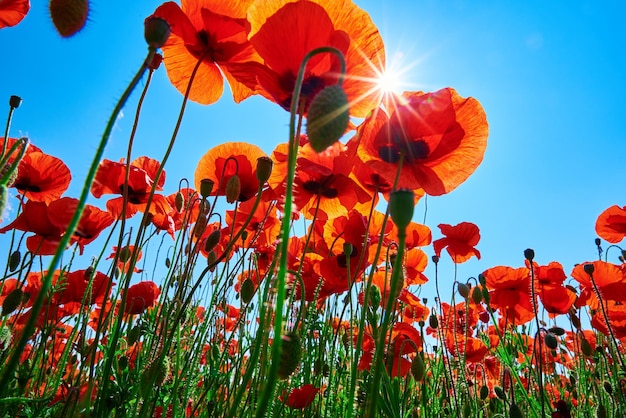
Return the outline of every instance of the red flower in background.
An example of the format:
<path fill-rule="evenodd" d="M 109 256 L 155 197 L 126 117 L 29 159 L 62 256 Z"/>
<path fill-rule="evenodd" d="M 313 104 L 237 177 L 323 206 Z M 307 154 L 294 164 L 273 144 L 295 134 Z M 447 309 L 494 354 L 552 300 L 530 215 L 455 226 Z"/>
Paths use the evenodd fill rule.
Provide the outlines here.
<path fill-rule="evenodd" d="M 293 388 L 286 399 L 282 397 L 279 399 L 283 400 L 288 407 L 294 409 L 303 409 L 309 406 L 314 400 L 317 395 L 321 389 L 314 386 L 310 384 L 306 384 L 298 388 Z"/>
<path fill-rule="evenodd" d="M 55 292 L 52 299 L 54 304 L 58 305 L 72 303 L 81 303 L 85 298 L 85 305 L 99 304 L 103 304 L 108 297 L 107 289 L 111 283 L 110 278 L 103 273 L 95 271 L 91 269 L 84 269 L 64 274 L 55 281 L 55 286 L 61 286 L 60 291 Z M 86 295 L 89 285 L 91 279 L 91 285 L 89 293 Z M 93 280 L 91 277 L 93 273 Z"/>
<path fill-rule="evenodd" d="M 529 270 L 525 267 L 515 269 L 507 266 L 497 266 L 482 272 L 486 279 L 486 286 L 489 290 L 491 300 L 490 302 L 491 306 L 500 310 L 504 320 L 510 324 L 519 325 L 523 324 L 531 320 L 534 316 L 530 292 L 530 275 Z"/>
<path fill-rule="evenodd" d="M 86 204 L 78 224 L 74 233 L 73 241 L 77 243 L 80 249 L 80 253 L 82 256 L 84 246 L 92 242 L 98 237 L 100 233 L 114 222 L 114 219 L 109 212 L 100 209 L 94 206 Z M 75 213 L 78 206 L 78 199 L 66 197 L 51 202 L 48 207 L 48 215 L 51 223 L 65 231 Z"/>
<path fill-rule="evenodd" d="M 49 208 L 45 203 L 29 200 L 23 205 L 23 209 L 16 219 L 8 225 L 0 229 L 0 233 L 4 233 L 12 229 L 28 232 L 36 234 L 26 239 L 26 245 L 29 251 L 36 255 L 51 255 L 55 253 L 65 229 L 52 222 L 50 218 Z"/>
<path fill-rule="evenodd" d="M 626 206 L 620 208 L 619 206 L 614 205 L 602 212 L 597 219 L 595 227 L 597 233 L 600 237 L 613 244 L 619 243 L 626 235 Z"/>
<path fill-rule="evenodd" d="M 32 151 L 25 154 L 18 167 L 18 174 L 12 186 L 15 188 L 27 198 L 32 201 L 48 203 L 59 198 L 67 189 L 71 180 L 71 174 L 69 168 L 58 158 L 39 152 Z"/>
<path fill-rule="evenodd" d="M 256 81 L 262 88 L 261 94 L 277 103 L 286 110 L 290 109 L 296 77 L 302 61 L 306 54 L 318 47 L 332 46 L 341 51 L 345 55 L 347 75 L 343 85 L 349 101 L 351 115 L 363 117 L 380 102 L 376 82 L 383 70 L 385 61 L 384 45 L 378 30 L 367 13 L 358 7 L 350 0 L 338 1 L 327 0 L 305 1 L 269 0 L 254 2 L 248 12 L 248 19 L 251 25 L 250 42 L 264 61 L 263 65 L 255 63 L 241 66 L 242 72 L 256 74 Z M 338 59 L 332 54 L 325 53 L 314 56 L 308 63 L 304 77 L 301 98 L 305 101 L 303 111 L 307 109 L 313 97 L 326 86 L 336 84 L 340 68 Z"/>
<path fill-rule="evenodd" d="M 462 222 L 454 226 L 447 224 L 439 224 L 438 226 L 445 237 L 434 241 L 433 244 L 434 250 L 437 256 L 440 256 L 443 248 L 446 248 L 454 263 L 462 263 L 468 260 L 474 255 L 480 260 L 480 252 L 475 247 L 478 243 L 480 239 L 480 234 L 479 229 L 475 224 L 468 222 Z"/>
<path fill-rule="evenodd" d="M 0 29 L 17 25 L 26 15 L 29 11 L 30 7 L 30 0 L 0 0 Z"/>
<path fill-rule="evenodd" d="M 144 211 L 153 185 L 156 181 L 156 191 L 162 190 L 165 180 L 165 171 L 161 172 L 158 180 L 155 179 L 160 163 L 156 160 L 143 156 L 132 161 L 128 166 L 129 174 L 128 184 L 126 184 L 126 175 L 127 165 L 123 162 L 116 162 L 105 159 L 100 164 L 90 191 L 97 199 L 106 194 L 120 194 L 122 197 L 112 199 L 107 202 L 107 208 L 112 215 L 117 218 L 123 213 L 123 194 L 127 194 L 126 218 L 131 217 L 139 211 Z M 171 209 L 165 197 L 155 193 L 150 208 L 150 213 L 168 213 Z"/>
<path fill-rule="evenodd" d="M 562 265 L 557 262 L 552 262 L 545 266 L 540 266 L 533 263 L 535 282 L 535 290 L 541 300 L 544 307 L 551 316 L 567 313 L 576 300 L 576 293 L 562 285 L 566 277 Z"/>
<path fill-rule="evenodd" d="M 246 19 L 247 8 L 253 2 L 249 0 L 233 2 L 214 0 L 204 0 L 202 1 L 182 1 L 182 8 L 173 2 L 167 2 L 157 8 L 153 16 L 164 19 L 170 26 L 171 33 L 163 48 L 164 61 L 168 76 L 173 85 L 184 95 L 187 90 L 191 75 L 198 62 L 203 61 L 196 73 L 189 95 L 190 100 L 203 104 L 215 103 L 222 96 L 224 85 L 223 77 L 228 80 L 235 101 L 240 102 L 255 92 L 235 79 L 230 71 L 231 64 L 260 60 L 254 49 L 248 40 L 247 33 L 250 27 Z"/>
<path fill-rule="evenodd" d="M 156 283 L 149 281 L 143 281 L 129 287 L 126 296 L 126 303 L 124 312 L 131 315 L 140 314 L 147 310 L 148 308 L 153 307 L 160 294 L 160 290 Z"/>
<path fill-rule="evenodd" d="M 241 202 L 251 199 L 257 194 L 259 187 L 259 181 L 256 175 L 256 170 L 257 160 L 262 157 L 267 157 L 265 153 L 257 146 L 252 144 L 241 142 L 229 142 L 219 145 L 213 148 L 203 155 L 198 164 L 194 176 L 194 183 L 196 190 L 200 191 L 201 187 L 201 181 L 205 179 L 213 180 L 214 185 L 211 196 L 226 196 L 226 187 L 231 177 L 236 174 L 239 178 L 241 186 L 238 199 Z"/>
<path fill-rule="evenodd" d="M 413 92 L 404 93 L 390 117 L 380 109 L 365 120 L 364 124 L 373 123 L 381 127 L 375 130 L 363 130 L 368 133 L 361 136 L 361 145 L 358 150 L 360 158 L 383 176 L 392 181 L 396 177 L 401 156 L 404 158 L 398 184 L 399 188 L 415 189 L 422 188 L 430 195 L 441 195 L 452 191 L 469 177 L 482 161 L 487 144 L 488 126 L 483 108 L 478 101 L 472 98 L 461 98 L 454 89 L 446 88 L 433 93 Z"/>
<path fill-rule="evenodd" d="M 576 306 L 580 307 L 588 304 L 593 309 L 600 309 L 599 301 L 595 293 L 591 277 L 585 270 L 585 265 L 591 265 L 593 268 L 593 278 L 600 294 L 605 301 L 609 300 L 621 302 L 626 302 L 626 271 L 618 266 L 607 262 L 597 260 L 590 263 L 581 263 L 573 268 L 571 276 L 581 284 L 581 292 L 576 302 Z"/>

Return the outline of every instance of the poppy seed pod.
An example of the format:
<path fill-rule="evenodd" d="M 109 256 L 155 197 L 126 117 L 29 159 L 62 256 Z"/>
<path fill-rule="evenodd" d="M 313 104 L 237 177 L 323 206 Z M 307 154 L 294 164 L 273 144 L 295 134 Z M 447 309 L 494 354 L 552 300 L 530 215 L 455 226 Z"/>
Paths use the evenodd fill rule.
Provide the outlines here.
<path fill-rule="evenodd" d="M 184 205 L 184 197 L 180 191 L 176 193 L 175 198 L 175 208 L 177 212 L 181 213 L 183 209 Z"/>
<path fill-rule="evenodd" d="M 286 379 L 295 372 L 300 362 L 302 350 L 300 337 L 294 332 L 290 332 L 282 336 L 281 355 L 279 360 L 278 377 L 283 380 Z"/>
<path fill-rule="evenodd" d="M 592 264 L 588 263 L 583 266 L 583 270 L 589 275 L 591 275 L 593 274 L 595 270 L 595 266 Z"/>
<path fill-rule="evenodd" d="M 150 47 L 155 48 L 161 48 L 165 43 L 169 37 L 171 32 L 170 26 L 164 19 L 153 16 L 147 17 L 144 22 L 144 36 L 146 41 Z"/>
<path fill-rule="evenodd" d="M 204 248 L 207 253 L 211 252 L 216 246 L 219 242 L 221 237 L 221 231 L 218 229 L 210 233 L 205 242 L 205 244 Z"/>
<path fill-rule="evenodd" d="M 470 289 L 468 285 L 463 283 L 458 283 L 457 288 L 458 291 L 461 296 L 466 299 L 469 297 L 470 293 Z"/>
<path fill-rule="evenodd" d="M 417 354 L 413 359 L 411 365 L 411 373 L 415 380 L 418 381 L 422 381 L 424 377 L 425 371 L 425 365 L 423 360 L 420 354 Z"/>
<path fill-rule="evenodd" d="M 13 312 L 22 304 L 24 292 L 20 289 L 16 288 L 7 295 L 4 300 L 2 304 L 2 315 L 5 316 Z"/>
<path fill-rule="evenodd" d="M 529 248 L 525 250 L 524 251 L 524 256 L 526 259 L 527 260 L 532 262 L 535 256 L 534 250 Z"/>
<path fill-rule="evenodd" d="M 203 198 L 206 198 L 211 195 L 214 185 L 215 184 L 213 180 L 209 179 L 202 179 L 200 183 L 200 193 Z"/>
<path fill-rule="evenodd" d="M 389 210 L 393 221 L 401 232 L 405 230 L 411 221 L 413 216 L 415 200 L 413 191 L 405 189 L 392 191 L 389 201 Z"/>
<path fill-rule="evenodd" d="M 241 192 L 241 182 L 239 176 L 235 174 L 229 178 L 226 186 L 225 191 L 226 199 L 227 203 L 233 203 L 238 200 Z"/>
<path fill-rule="evenodd" d="M 380 305 L 382 296 L 380 290 L 378 286 L 373 284 L 370 288 L 370 293 L 369 298 L 370 306 L 376 308 Z"/>
<path fill-rule="evenodd" d="M 254 283 L 250 278 L 246 278 L 242 284 L 240 290 L 239 294 L 240 292 L 241 299 L 246 305 L 249 304 L 253 297 L 255 293 L 255 287 Z"/>
<path fill-rule="evenodd" d="M 558 347 L 558 342 L 556 337 L 553 333 L 549 332 L 544 335 L 544 341 L 547 347 L 554 350 Z"/>
<path fill-rule="evenodd" d="M 19 107 L 21 105 L 22 101 L 21 97 L 15 95 L 11 95 L 13 96 L 10 96 L 9 104 L 11 108 L 15 109 Z"/>
<path fill-rule="evenodd" d="M 320 153 L 333 144 L 344 134 L 348 126 L 349 120 L 349 105 L 347 96 L 342 86 L 337 84 L 325 88 L 314 97 L 308 110 L 307 117 L 307 134 L 311 146 L 316 152 Z"/>
<path fill-rule="evenodd" d="M 58 32 L 63 37 L 70 37 L 82 30 L 86 23 L 88 18 L 89 8 L 89 0 L 50 0 L 49 7 L 50 15 L 54 25 Z"/>
<path fill-rule="evenodd" d="M 273 162 L 271 158 L 265 156 L 263 157 L 259 157 L 257 160 L 256 172 L 256 176 L 260 183 L 265 183 L 269 178 L 272 172 L 273 166 Z"/>

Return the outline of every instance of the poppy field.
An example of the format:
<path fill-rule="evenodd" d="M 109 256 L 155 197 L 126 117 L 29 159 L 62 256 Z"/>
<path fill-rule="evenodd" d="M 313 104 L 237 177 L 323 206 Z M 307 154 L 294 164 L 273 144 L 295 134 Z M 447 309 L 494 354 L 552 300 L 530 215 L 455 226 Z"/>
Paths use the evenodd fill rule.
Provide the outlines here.
<path fill-rule="evenodd" d="M 589 221 L 598 235 L 588 257 L 569 269 L 558 262 L 538 263 L 533 248 L 520 249 L 519 265 L 495 265 L 468 277 L 458 270 L 464 263 L 481 258 L 479 226 L 471 222 L 431 225 L 419 221 L 416 209 L 432 199 L 455 192 L 483 163 L 489 139 L 488 117 L 475 92 L 461 92 L 452 87 L 428 91 L 393 92 L 382 86 L 387 64 L 383 39 L 369 14 L 351 0 L 185 0 L 160 4 L 144 21 L 146 52 L 129 84 L 122 89 L 107 122 L 97 129 L 102 137 L 84 163 L 88 168 L 84 179 L 74 176 L 68 164 L 11 127 L 29 101 L 11 95 L 0 143 L 0 243 L 8 250 L 0 255 L 0 417 L 512 417 L 626 417 L 626 250 L 619 246 L 626 236 L 626 206 L 614 204 Z M 256 96 L 285 112 L 270 154 L 258 142 L 228 141 L 196 151 L 193 179 L 166 178 L 188 104 L 212 105 L 227 99 L 239 104 Z M 134 152 L 137 128 L 163 116 L 144 106 L 157 73 L 165 71 L 181 102 L 179 114 L 159 145 L 165 150 L 159 158 Z M 62 38 L 79 37 L 89 17 L 89 0 L 49 1 L 50 20 Z M 0 31 L 10 31 L 29 14 L 29 1 L 0 0 Z M 123 110 L 134 122 L 123 141 L 127 152 L 112 159 L 104 156 Z M 83 184 L 74 195 L 70 182 Z"/>

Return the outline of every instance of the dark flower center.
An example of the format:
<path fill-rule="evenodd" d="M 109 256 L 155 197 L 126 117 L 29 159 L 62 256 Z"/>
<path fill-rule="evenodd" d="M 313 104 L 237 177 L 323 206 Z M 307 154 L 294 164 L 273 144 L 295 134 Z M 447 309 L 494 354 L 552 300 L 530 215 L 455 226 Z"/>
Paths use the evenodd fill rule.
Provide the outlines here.
<path fill-rule="evenodd" d="M 25 183 L 16 183 L 12 186 L 21 191 L 32 192 L 39 192 L 42 190 L 41 189 L 38 185 Z"/>
<path fill-rule="evenodd" d="M 330 199 L 338 197 L 338 190 L 334 188 L 329 187 L 324 184 L 329 181 L 324 181 L 323 183 L 316 181 L 310 180 L 303 183 L 303 188 L 310 193 L 322 196 Z"/>
<path fill-rule="evenodd" d="M 397 163 L 400 159 L 400 157 L 403 153 L 405 162 L 413 162 L 426 159 L 430 153 L 430 149 L 426 141 L 422 139 L 416 140 L 406 140 L 402 142 L 395 140 L 394 143 L 382 146 L 378 150 L 379 155 L 382 160 L 389 163 Z"/>

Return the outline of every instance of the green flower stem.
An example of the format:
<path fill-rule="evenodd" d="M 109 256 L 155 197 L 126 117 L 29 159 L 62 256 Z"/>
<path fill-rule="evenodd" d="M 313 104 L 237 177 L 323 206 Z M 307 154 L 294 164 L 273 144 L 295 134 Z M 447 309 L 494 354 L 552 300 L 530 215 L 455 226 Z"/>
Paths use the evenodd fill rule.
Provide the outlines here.
<path fill-rule="evenodd" d="M 57 250 L 53 256 L 47 271 L 42 280 L 41 288 L 31 309 L 30 315 L 19 340 L 15 346 L 12 354 L 5 367 L 0 382 L 0 396 L 2 396 L 8 387 L 23 351 L 34 330 L 38 316 L 42 308 L 45 297 L 50 287 L 54 273 L 69 242 L 78 224 L 99 165 L 117 117 L 135 88 L 141 79 L 156 53 L 156 48 L 149 47 L 147 55 L 138 71 L 118 101 L 108 121 L 93 159 L 78 202 L 77 208 L 66 230 L 59 243 Z"/>
<path fill-rule="evenodd" d="M 376 343 L 375 355 L 373 361 L 374 370 L 372 379 L 369 390 L 368 412 L 367 416 L 372 417 L 377 416 L 377 406 L 379 387 L 382 375 L 382 370 L 385 363 L 383 358 L 385 350 L 385 342 L 391 318 L 395 305 L 397 292 L 403 280 L 403 271 L 402 264 L 405 247 L 406 235 L 406 228 L 398 228 L 398 248 L 395 266 L 393 268 L 390 289 L 387 295 L 387 301 L 381 326 L 379 330 L 378 340 Z"/>
<path fill-rule="evenodd" d="M 288 245 L 291 223 L 293 190 L 299 140 L 295 134 L 295 127 L 296 115 L 299 114 L 300 94 L 303 82 L 306 66 L 310 58 L 321 53 L 331 53 L 339 57 L 341 68 L 338 84 L 343 83 L 346 67 L 345 60 L 342 53 L 338 49 L 331 47 L 321 47 L 313 50 L 304 57 L 296 80 L 290 108 L 289 143 L 289 151 L 284 210 L 279 255 L 279 267 L 277 279 L 277 287 L 274 328 L 274 335 L 271 352 L 272 361 L 266 383 L 258 407 L 256 416 L 260 418 L 265 416 L 270 400 L 273 394 L 276 383 L 281 353 L 282 338 L 281 337 L 283 317 L 283 306 L 286 294 L 285 285 L 287 269 Z"/>

